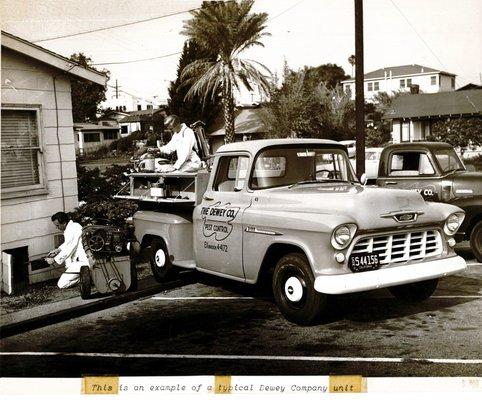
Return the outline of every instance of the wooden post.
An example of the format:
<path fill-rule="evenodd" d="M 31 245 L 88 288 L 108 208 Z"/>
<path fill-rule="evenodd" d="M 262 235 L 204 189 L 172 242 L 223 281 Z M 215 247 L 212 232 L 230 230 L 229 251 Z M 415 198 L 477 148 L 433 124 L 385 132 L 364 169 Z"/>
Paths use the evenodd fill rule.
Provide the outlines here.
<path fill-rule="evenodd" d="M 354 0 L 355 4 L 355 85 L 356 97 L 355 101 L 356 121 L 356 172 L 359 179 L 365 171 L 365 132 L 364 109 L 364 70 L 363 47 L 363 0 Z"/>

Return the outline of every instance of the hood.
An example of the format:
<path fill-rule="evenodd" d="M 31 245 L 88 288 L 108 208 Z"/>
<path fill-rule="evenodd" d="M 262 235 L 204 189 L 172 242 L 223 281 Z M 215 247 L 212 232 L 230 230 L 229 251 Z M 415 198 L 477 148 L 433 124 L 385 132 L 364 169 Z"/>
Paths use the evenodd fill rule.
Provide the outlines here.
<path fill-rule="evenodd" d="M 261 201 L 266 209 L 290 212 L 299 212 L 334 215 L 347 218 L 363 229 L 370 229 L 394 226 L 398 227 L 413 223 L 399 223 L 391 215 L 400 212 L 418 212 L 416 224 L 442 222 L 450 213 L 459 210 L 455 207 L 446 205 L 439 205 L 433 206 L 425 202 L 421 195 L 414 191 L 368 187 L 358 185 L 336 184 L 312 184 L 296 186 L 292 188 L 285 187 L 266 190 L 258 193 Z"/>
<path fill-rule="evenodd" d="M 475 196 L 482 196 L 482 172 L 477 172 L 457 171 L 452 175 L 453 187 L 453 191 L 456 197 Z M 446 178 L 450 180 L 450 175 Z"/>

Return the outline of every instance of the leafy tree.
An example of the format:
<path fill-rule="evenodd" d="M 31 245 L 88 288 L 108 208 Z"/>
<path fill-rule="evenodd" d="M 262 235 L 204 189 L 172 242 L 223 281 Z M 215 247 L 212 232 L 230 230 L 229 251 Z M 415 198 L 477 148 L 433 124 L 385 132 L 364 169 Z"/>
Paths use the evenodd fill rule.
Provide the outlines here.
<path fill-rule="evenodd" d="M 101 112 L 100 103 L 106 99 L 105 93 L 107 88 L 89 81 L 84 81 L 73 79 L 71 83 L 71 92 L 72 102 L 73 118 L 74 122 L 83 122 L 96 119 L 97 114 Z M 70 60 L 74 61 L 84 67 L 94 69 L 92 66 L 92 59 L 81 52 L 79 53 L 75 53 L 70 56 Z M 108 71 L 104 69 L 103 73 L 109 75 Z"/>
<path fill-rule="evenodd" d="M 200 120 L 204 122 L 209 127 L 220 112 L 221 108 L 216 95 L 214 99 L 210 99 L 203 104 L 202 99 L 198 94 L 186 100 L 186 96 L 190 88 L 185 79 L 182 79 L 182 73 L 185 67 L 194 61 L 205 58 L 210 58 L 214 61 L 216 57 L 212 57 L 207 51 L 202 49 L 193 40 L 187 40 L 184 44 L 177 71 L 177 76 L 176 80 L 171 82 L 168 90 L 169 94 L 168 107 L 171 114 L 178 115 L 183 122 L 190 124 Z"/>
<path fill-rule="evenodd" d="M 210 58 L 205 58 L 194 61 L 184 68 L 181 78 L 186 80 L 190 87 L 186 97 L 191 98 L 198 95 L 205 103 L 210 96 L 213 101 L 220 90 L 224 109 L 224 118 L 227 142 L 233 142 L 235 138 L 234 122 L 235 114 L 234 92 L 243 86 L 250 90 L 256 85 L 263 92 L 269 92 L 269 70 L 261 64 L 252 60 L 241 59 L 240 54 L 245 50 L 253 46 L 259 45 L 263 46 L 260 40 L 268 34 L 264 31 L 268 15 L 264 13 L 250 13 L 255 0 L 242 0 L 225 2 L 212 2 L 198 10 L 192 12 L 193 18 L 185 22 L 183 33 L 198 44 L 201 48 L 216 56 L 214 60 Z"/>
<path fill-rule="evenodd" d="M 284 72 L 284 81 L 280 88 L 273 86 L 270 95 L 270 101 L 260 113 L 267 131 L 266 137 L 286 137 L 290 136 L 318 138 L 328 138 L 338 140 L 348 139 L 354 130 L 354 106 L 348 95 L 344 93 L 339 85 L 332 87 L 333 81 L 324 83 L 319 76 L 317 80 L 310 71 L 323 71 L 316 68 L 311 69 L 305 68 L 299 71 L 291 71 L 285 63 Z"/>
<path fill-rule="evenodd" d="M 450 118 L 437 120 L 432 123 L 432 135 L 427 139 L 432 140 L 441 141 L 449 143 L 455 147 L 479 146 L 482 145 L 482 118 L 478 117 L 468 118 L 462 118 Z"/>
<path fill-rule="evenodd" d="M 322 83 L 329 89 L 334 89 L 338 85 L 344 80 L 349 78 L 341 67 L 335 64 L 327 63 L 329 64 L 324 64 L 317 67 L 309 67 L 305 66 L 303 70 L 305 77 L 305 84 L 307 88 L 315 87 Z"/>

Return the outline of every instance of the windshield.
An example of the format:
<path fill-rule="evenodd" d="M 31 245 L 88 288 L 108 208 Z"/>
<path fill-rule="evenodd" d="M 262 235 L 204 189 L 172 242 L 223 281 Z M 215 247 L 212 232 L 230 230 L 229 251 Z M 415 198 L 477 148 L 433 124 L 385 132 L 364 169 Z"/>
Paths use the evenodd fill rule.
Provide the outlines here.
<path fill-rule="evenodd" d="M 296 146 L 290 147 L 282 146 L 284 147 L 270 148 L 263 151 L 256 157 L 254 170 L 251 177 L 250 188 L 255 189 L 263 189 L 282 186 L 289 186 L 295 184 L 303 183 L 346 182 L 357 182 L 354 177 L 346 154 L 343 150 L 323 147 L 306 147 Z"/>
<path fill-rule="evenodd" d="M 438 162 L 443 172 L 448 172 L 456 170 L 465 170 L 464 166 L 457 155 L 453 149 L 442 149 L 440 150 L 435 150 L 434 152 Z"/>

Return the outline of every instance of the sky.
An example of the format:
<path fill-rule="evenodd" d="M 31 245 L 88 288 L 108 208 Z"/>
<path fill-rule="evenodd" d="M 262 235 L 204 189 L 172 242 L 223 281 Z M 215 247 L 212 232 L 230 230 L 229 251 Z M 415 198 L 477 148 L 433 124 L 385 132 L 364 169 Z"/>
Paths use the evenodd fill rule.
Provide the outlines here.
<path fill-rule="evenodd" d="M 107 68 L 111 73 L 110 85 L 117 79 L 122 90 L 144 97 L 158 96 L 166 100 L 169 82 L 175 79 L 180 53 L 186 37 L 181 34 L 183 22 L 192 16 L 187 11 L 201 6 L 202 0 L 0 0 L 1 7 L 2 29 L 67 57 L 76 52 L 83 52 L 94 61 L 98 68 Z M 364 0 L 364 42 L 365 72 L 396 65 L 417 64 L 457 74 L 457 87 L 471 83 L 482 84 L 482 0 Z M 339 65 L 351 76 L 352 68 L 346 59 L 355 52 L 354 37 L 354 0 L 256 0 L 252 12 L 265 12 L 269 15 L 266 30 L 272 35 L 263 39 L 264 47 L 251 48 L 244 53 L 243 57 L 261 62 L 273 72 L 280 74 L 285 60 L 292 69 L 331 63 Z M 153 18 L 161 16 L 166 17 L 106 30 L 53 40 L 39 40 Z M 134 63 L 122 62 L 165 56 L 166 57 Z"/>

